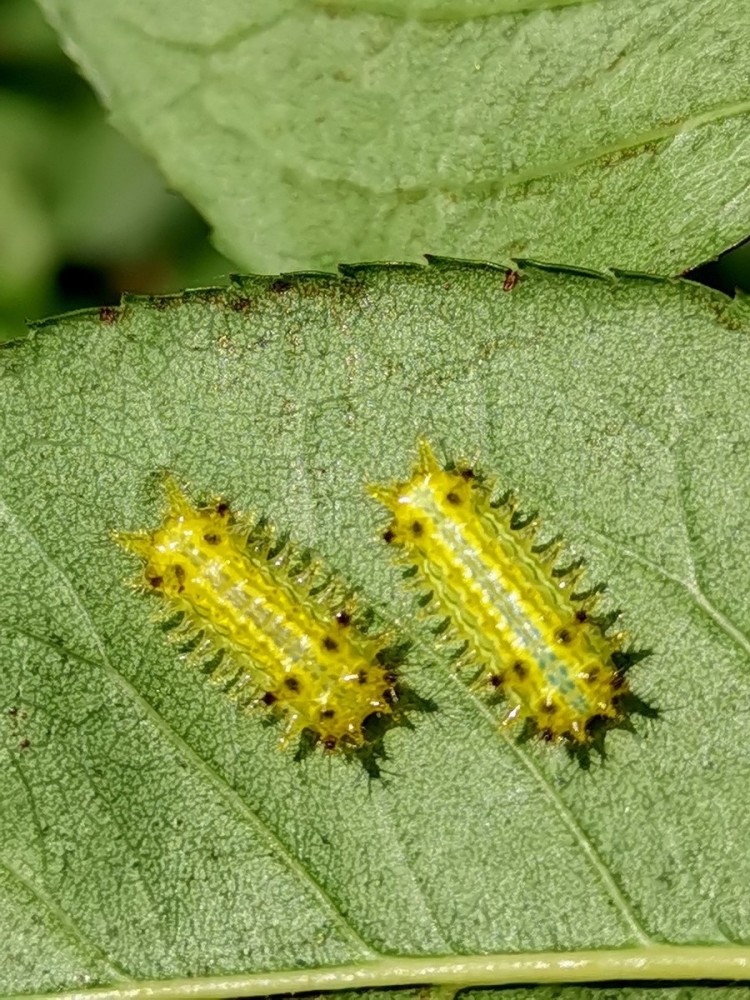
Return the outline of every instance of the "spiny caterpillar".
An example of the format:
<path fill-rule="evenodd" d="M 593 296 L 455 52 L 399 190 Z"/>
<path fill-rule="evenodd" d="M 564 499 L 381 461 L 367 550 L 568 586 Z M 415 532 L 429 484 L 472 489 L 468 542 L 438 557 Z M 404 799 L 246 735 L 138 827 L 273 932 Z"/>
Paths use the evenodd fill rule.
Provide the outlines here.
<path fill-rule="evenodd" d="M 372 485 L 368 492 L 391 512 L 392 520 L 382 538 L 402 550 L 400 555 L 416 585 L 427 592 L 423 603 L 428 612 L 444 616 L 438 632 L 463 643 L 456 655 L 458 666 L 473 670 L 473 683 L 501 695 L 509 707 L 506 722 L 517 720 L 549 742 L 564 742 L 575 755 L 596 743 L 599 750 L 605 729 L 628 725 L 627 712 L 656 713 L 630 693 L 625 673 L 638 654 L 623 653 L 624 632 L 607 633 L 611 620 L 596 617 L 597 589 L 578 595 L 574 589 L 582 571 L 579 564 L 564 570 L 554 567 L 561 548 L 558 543 L 537 544 L 538 519 L 519 521 L 513 497 L 493 505 L 490 488 L 468 467 L 443 468 L 427 442 L 421 440 L 418 460 L 409 479 L 388 485 Z"/>
<path fill-rule="evenodd" d="M 366 723 L 374 716 L 390 716 L 397 697 L 396 677 L 387 661 L 388 642 L 384 636 L 369 636 L 358 627 L 353 603 L 319 563 L 297 552 L 289 543 L 280 546 L 269 526 L 260 521 L 254 528 L 231 514 L 228 503 L 219 499 L 205 507 L 195 507 L 172 477 L 165 479 L 167 504 L 162 523 L 153 531 L 117 532 L 114 537 L 121 546 L 142 558 L 145 564 L 139 586 L 163 596 L 162 620 L 183 616 L 169 636 L 190 648 L 189 660 L 209 665 L 214 680 L 224 684 L 228 694 L 243 705 L 264 705 L 285 722 L 282 746 L 299 734 L 330 751 L 361 749 L 367 738 Z"/>

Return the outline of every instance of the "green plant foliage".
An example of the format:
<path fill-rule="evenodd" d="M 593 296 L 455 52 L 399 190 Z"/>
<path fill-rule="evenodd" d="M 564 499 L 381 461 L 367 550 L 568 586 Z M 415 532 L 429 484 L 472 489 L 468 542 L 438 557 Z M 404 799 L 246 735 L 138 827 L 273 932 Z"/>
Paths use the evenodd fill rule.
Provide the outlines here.
<path fill-rule="evenodd" d="M 416 259 L 426 252 L 499 260 L 520 255 L 602 269 L 616 266 L 660 273 L 681 273 L 746 237 L 750 224 L 747 130 L 750 113 L 750 22 L 746 0 L 624 0 L 575 3 L 532 0 L 267 0 L 250 4 L 242 0 L 143 0 L 104 4 L 99 0 L 38 0 L 111 112 L 114 123 L 156 159 L 170 183 L 192 201 L 214 228 L 218 247 L 243 269 L 270 271 L 314 267 L 333 268 L 341 260 Z"/>
<path fill-rule="evenodd" d="M 44 993 L 88 985 L 324 966 L 378 957 L 642 946 L 651 942 L 724 944 L 749 938 L 749 843 L 750 565 L 748 554 L 750 318 L 746 304 L 683 282 L 564 273 L 527 265 L 515 283 L 499 268 L 442 261 L 429 268 L 398 266 L 347 269 L 346 274 L 237 279 L 234 285 L 50 320 L 1 354 L 0 733 L 0 876 L 1 994 Z M 634 669 L 633 687 L 663 715 L 609 736 L 607 761 L 582 772 L 563 751 L 498 728 L 499 713 L 457 680 L 377 538 L 383 518 L 363 486 L 406 473 L 420 432 L 451 456 L 476 460 L 587 559 L 590 581 L 607 581 L 610 606 L 622 609 L 634 643 L 653 652 Z M 123 585 L 137 570 L 109 533 L 155 523 L 165 468 L 204 493 L 221 492 L 239 509 L 266 515 L 351 580 L 378 617 L 412 640 L 405 679 L 438 708 L 387 734 L 384 778 L 372 781 L 357 765 L 316 752 L 300 761 L 276 748 L 277 731 L 239 710 L 198 671 L 187 668 L 150 618 L 151 600 Z"/>
<path fill-rule="evenodd" d="M 202 224 L 182 201 L 166 191 L 156 169 L 105 122 L 103 113 L 85 84 L 59 50 L 55 36 L 38 9 L 26 0 L 1 0 L 0 5 L 0 309 L 0 342 L 19 337 L 25 333 L 25 320 L 65 309 L 119 298 L 121 287 L 143 291 L 174 289 L 200 280 L 216 282 L 228 266 L 208 245 Z"/>

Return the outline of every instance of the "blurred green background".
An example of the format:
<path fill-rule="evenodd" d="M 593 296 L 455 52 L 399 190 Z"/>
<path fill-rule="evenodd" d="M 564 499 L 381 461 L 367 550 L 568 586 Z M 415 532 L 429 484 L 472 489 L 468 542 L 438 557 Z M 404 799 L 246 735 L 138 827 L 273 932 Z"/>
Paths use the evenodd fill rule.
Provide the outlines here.
<path fill-rule="evenodd" d="M 205 223 L 181 197 L 168 191 L 156 168 L 106 123 L 106 113 L 58 45 L 55 35 L 31 0 L 0 0 L 0 340 L 23 334 L 24 321 L 72 309 L 117 302 L 122 291 L 150 293 L 221 282 L 233 265 L 212 248 Z"/>
<path fill-rule="evenodd" d="M 106 113 L 60 49 L 55 36 L 31 0 L 0 0 L 0 341 L 22 335 L 25 320 L 88 306 L 117 303 L 122 292 L 162 293 L 186 287 L 221 283 L 235 266 L 212 248 L 205 223 L 181 197 L 168 191 L 156 168 L 106 123 Z M 730 293 L 737 287 L 750 292 L 750 241 L 689 275 Z"/>

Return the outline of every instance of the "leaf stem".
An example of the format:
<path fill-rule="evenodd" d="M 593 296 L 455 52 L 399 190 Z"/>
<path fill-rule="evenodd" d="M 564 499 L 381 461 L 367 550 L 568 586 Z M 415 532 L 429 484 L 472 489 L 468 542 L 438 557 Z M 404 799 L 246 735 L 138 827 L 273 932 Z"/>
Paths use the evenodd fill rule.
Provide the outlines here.
<path fill-rule="evenodd" d="M 452 986 L 457 988 L 494 985 L 655 980 L 750 980 L 750 946 L 655 945 L 626 949 L 433 957 L 384 957 L 375 961 L 331 967 L 239 975 L 129 982 L 114 986 L 55 993 L 55 1000 L 181 1000 L 188 998 L 224 998 L 266 996 L 300 992 L 322 992 L 371 987 Z M 38 1000 L 29 994 L 8 1000 Z"/>

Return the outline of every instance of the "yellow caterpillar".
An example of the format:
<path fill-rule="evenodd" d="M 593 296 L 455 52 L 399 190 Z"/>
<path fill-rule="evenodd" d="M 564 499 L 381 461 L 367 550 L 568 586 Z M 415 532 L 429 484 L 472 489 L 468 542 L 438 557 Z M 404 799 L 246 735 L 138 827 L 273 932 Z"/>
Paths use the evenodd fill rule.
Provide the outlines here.
<path fill-rule="evenodd" d="M 489 491 L 469 468 L 443 468 L 426 441 L 420 441 L 418 460 L 408 480 L 370 487 L 370 493 L 393 515 L 383 539 L 400 550 L 401 560 L 413 569 L 415 582 L 429 594 L 428 610 L 447 619 L 448 634 L 464 643 L 460 664 L 474 671 L 474 682 L 500 694 L 508 705 L 507 721 L 522 720 L 548 741 L 565 741 L 570 746 L 585 747 L 601 729 L 624 721 L 629 692 L 622 659 L 617 663 L 625 637 L 620 631 L 610 635 L 593 613 L 597 595 L 585 597 L 574 594 L 578 571 L 562 573 L 553 566 L 560 548 L 554 545 L 540 547 L 535 543 L 536 523 L 514 526 L 514 502 L 493 506 Z"/>
<path fill-rule="evenodd" d="M 214 679 L 228 685 L 228 693 L 243 704 L 265 705 L 284 721 L 283 744 L 303 732 L 329 751 L 361 748 L 366 741 L 366 723 L 372 716 L 389 715 L 397 697 L 394 668 L 381 661 L 388 644 L 384 636 L 368 636 L 356 626 L 354 606 L 343 597 L 341 585 L 326 575 L 320 564 L 304 560 L 289 544 L 279 550 L 271 531 L 261 526 L 250 532 L 221 499 L 205 507 L 194 507 L 173 478 L 165 481 L 167 502 L 163 520 L 153 531 L 116 532 L 116 541 L 145 562 L 140 585 L 164 598 L 163 618 L 182 613 L 182 623 L 170 634 L 180 642 L 195 644 L 189 655 L 194 662 L 211 661 Z"/>

